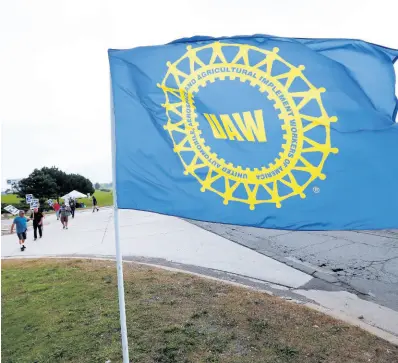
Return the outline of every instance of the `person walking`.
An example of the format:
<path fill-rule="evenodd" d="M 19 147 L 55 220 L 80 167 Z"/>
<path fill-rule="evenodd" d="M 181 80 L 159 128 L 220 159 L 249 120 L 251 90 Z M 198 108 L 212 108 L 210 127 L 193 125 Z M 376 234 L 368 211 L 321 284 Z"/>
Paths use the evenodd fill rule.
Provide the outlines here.
<path fill-rule="evenodd" d="M 57 220 L 59 220 L 59 218 L 60 204 L 57 202 L 56 201 L 53 205 L 53 209 L 55 210 L 56 214 Z"/>
<path fill-rule="evenodd" d="M 76 201 L 72 198 L 70 198 L 69 201 L 69 205 L 71 213 L 72 218 L 74 218 L 76 206 Z"/>
<path fill-rule="evenodd" d="M 92 198 L 93 208 L 93 213 L 96 209 L 98 213 L 99 209 L 97 205 L 97 200 L 93 194 Z"/>
<path fill-rule="evenodd" d="M 11 234 L 13 233 L 14 227 L 15 225 L 18 238 L 21 251 L 23 252 L 26 248 L 24 244 L 26 239 L 27 239 L 27 223 L 30 219 L 26 217 L 25 218 L 25 213 L 22 209 L 20 212 L 19 210 L 19 216 L 17 217 L 13 220 L 13 224 L 11 226 Z"/>
<path fill-rule="evenodd" d="M 70 214 L 70 210 L 69 206 L 65 205 L 63 202 L 60 208 L 60 219 L 63 226 L 63 229 L 68 229 L 68 218 Z"/>
<path fill-rule="evenodd" d="M 39 237 L 42 238 L 43 232 L 43 224 L 44 216 L 42 212 L 37 208 L 34 208 L 33 212 L 31 215 L 30 219 L 33 220 L 34 237 L 34 241 L 38 240 L 37 239 L 37 229 L 39 232 Z"/>

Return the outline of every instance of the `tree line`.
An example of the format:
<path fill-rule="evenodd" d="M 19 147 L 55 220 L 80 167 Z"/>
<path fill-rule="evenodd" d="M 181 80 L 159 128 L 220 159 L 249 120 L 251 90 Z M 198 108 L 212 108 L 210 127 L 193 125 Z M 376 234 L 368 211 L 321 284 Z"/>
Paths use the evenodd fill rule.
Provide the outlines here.
<path fill-rule="evenodd" d="M 44 168 L 34 170 L 28 177 L 20 180 L 16 188 L 17 194 L 20 197 L 24 199 L 26 194 L 32 194 L 42 202 L 48 199 L 55 199 L 59 200 L 59 198 L 73 190 L 79 191 L 85 194 L 89 193 L 93 194 L 95 190 L 91 181 L 81 175 L 71 173 L 70 175 L 55 167 L 42 167 Z"/>

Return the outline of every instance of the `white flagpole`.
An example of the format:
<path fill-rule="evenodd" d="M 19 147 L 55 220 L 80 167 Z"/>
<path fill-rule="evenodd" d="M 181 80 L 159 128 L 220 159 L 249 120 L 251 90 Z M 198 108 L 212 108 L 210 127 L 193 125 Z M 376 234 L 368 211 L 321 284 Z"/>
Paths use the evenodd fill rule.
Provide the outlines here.
<path fill-rule="evenodd" d="M 111 78 L 110 81 L 110 105 L 111 117 L 112 139 L 112 167 L 113 177 L 112 179 L 113 187 L 114 226 L 115 234 L 116 257 L 117 269 L 118 292 L 120 319 L 122 341 L 123 363 L 129 363 L 128 339 L 127 334 L 124 287 L 123 274 L 122 255 L 120 246 L 119 227 L 119 212 L 117 204 L 116 183 L 116 139 L 115 122 L 113 100 Z"/>

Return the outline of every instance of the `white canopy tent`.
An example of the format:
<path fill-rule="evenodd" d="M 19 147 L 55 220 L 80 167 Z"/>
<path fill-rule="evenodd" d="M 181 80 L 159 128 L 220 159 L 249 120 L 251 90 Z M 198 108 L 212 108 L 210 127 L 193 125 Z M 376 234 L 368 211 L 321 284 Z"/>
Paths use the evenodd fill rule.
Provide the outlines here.
<path fill-rule="evenodd" d="M 84 194 L 78 191 L 74 190 L 69 193 L 61 197 L 61 199 L 68 200 L 70 198 L 76 199 L 81 198 L 87 198 L 87 195 Z"/>

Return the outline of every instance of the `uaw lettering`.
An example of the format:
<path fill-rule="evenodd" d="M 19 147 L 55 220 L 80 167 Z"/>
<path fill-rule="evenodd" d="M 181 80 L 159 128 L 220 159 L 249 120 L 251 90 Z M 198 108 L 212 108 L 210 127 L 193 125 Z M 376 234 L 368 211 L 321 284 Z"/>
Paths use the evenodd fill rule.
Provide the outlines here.
<path fill-rule="evenodd" d="M 306 198 L 306 188 L 316 179 L 325 180 L 326 176 L 322 171 L 324 164 L 331 153 L 337 155 L 338 149 L 332 146 L 330 135 L 330 124 L 337 121 L 337 117 L 329 115 L 322 102 L 322 94 L 326 92 L 325 88 L 314 86 L 304 74 L 305 65 L 292 65 L 279 54 L 279 48 L 265 49 L 245 44 L 215 42 L 196 47 L 188 46 L 186 52 L 178 59 L 168 62 L 166 76 L 158 86 L 165 92 L 164 106 L 168 121 L 164 127 L 173 142 L 173 151 L 179 155 L 184 173 L 188 177 L 193 177 L 199 182 L 201 191 L 216 193 L 226 206 L 231 202 L 246 203 L 252 211 L 259 204 L 270 203 L 279 209 L 287 198 Z M 201 92 L 215 83 L 226 90 L 225 94 L 235 97 L 228 104 L 232 112 L 217 112 L 224 93 L 219 91 L 205 106 L 210 112 L 201 112 L 195 101 L 200 99 Z M 234 157 L 243 151 L 239 144 L 258 145 L 268 151 L 261 154 L 261 162 L 255 166 L 234 164 Z M 243 82 L 260 94 L 245 109 L 239 97 L 240 87 L 235 94 L 233 89 Z M 230 143 L 225 155 L 212 151 L 216 142 Z M 310 102 L 317 107 L 310 115 L 305 106 Z M 321 130 L 319 139 L 313 139 L 311 130 Z M 301 82 L 301 89 L 291 87 L 298 78 Z M 270 138 L 270 134 L 281 134 L 280 139 Z M 244 154 L 239 160 L 250 159 L 250 154 Z M 205 128 L 211 130 L 210 136 L 203 133 Z"/>
<path fill-rule="evenodd" d="M 219 115 L 219 120 L 216 115 L 204 113 L 205 118 L 209 123 L 215 138 L 220 139 L 224 139 L 254 142 L 254 141 L 263 142 L 267 141 L 264 127 L 263 114 L 263 110 L 255 110 L 254 115 L 249 111 L 243 112 L 243 114 L 235 113 L 231 115 L 225 114 Z"/>

